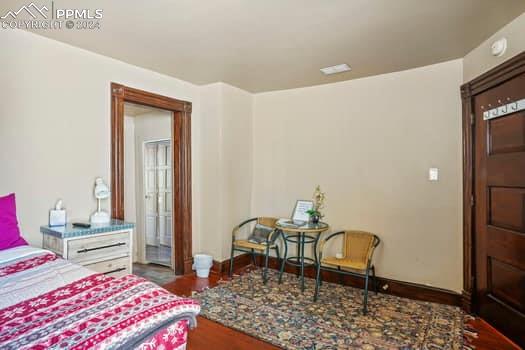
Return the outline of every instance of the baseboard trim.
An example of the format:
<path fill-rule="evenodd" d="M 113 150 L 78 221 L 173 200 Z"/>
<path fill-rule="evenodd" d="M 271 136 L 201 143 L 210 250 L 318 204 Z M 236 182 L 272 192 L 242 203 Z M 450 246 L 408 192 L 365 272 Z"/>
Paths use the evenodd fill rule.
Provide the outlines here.
<path fill-rule="evenodd" d="M 213 264 L 211 270 L 213 272 L 221 276 L 229 275 L 230 263 L 230 258 L 221 262 L 219 261 L 213 260 Z M 251 258 L 250 254 L 244 253 L 234 257 L 234 270 L 242 268 L 251 264 Z"/>
<path fill-rule="evenodd" d="M 450 305 L 461 307 L 463 302 L 461 294 L 449 290 L 408 282 L 391 279 L 378 276 L 378 292 L 386 294 L 418 300 Z M 323 281 L 347 285 L 363 289 L 364 287 L 364 279 L 354 276 L 340 275 L 331 271 L 321 271 Z M 250 254 L 242 254 L 234 257 L 234 270 L 247 266 L 251 264 L 251 258 Z M 221 275 L 227 275 L 229 271 L 229 266 L 230 262 L 229 259 L 222 262 L 215 261 L 212 270 Z M 280 269 L 280 261 L 275 257 L 269 257 L 269 268 L 276 269 Z M 305 276 L 315 279 L 315 270 L 311 267 L 305 269 Z M 298 273 L 299 269 L 286 264 L 285 271 L 289 273 Z M 258 265 L 262 267 L 263 258 L 259 255 L 256 260 Z"/>
<path fill-rule="evenodd" d="M 462 307 L 464 311 L 470 314 L 473 310 L 472 309 L 472 296 L 470 292 L 463 290 L 462 293 Z"/>

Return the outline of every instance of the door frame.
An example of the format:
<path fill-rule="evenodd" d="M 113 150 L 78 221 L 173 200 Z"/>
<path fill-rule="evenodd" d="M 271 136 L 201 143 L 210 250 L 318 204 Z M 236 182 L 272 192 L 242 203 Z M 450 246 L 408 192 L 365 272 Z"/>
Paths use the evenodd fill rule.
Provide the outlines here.
<path fill-rule="evenodd" d="M 113 218 L 124 220 L 124 103 L 129 102 L 161 109 L 172 111 L 172 164 L 173 168 L 172 179 L 172 236 L 174 269 L 176 274 L 180 275 L 190 273 L 192 262 L 192 205 L 191 182 L 191 118 L 192 106 L 191 102 L 176 99 L 125 86 L 117 83 L 111 82 L 111 213 Z"/>
<path fill-rule="evenodd" d="M 475 142 L 474 135 L 475 117 L 473 107 L 473 100 L 475 96 L 481 93 L 515 77 L 525 72 L 525 52 L 522 52 L 476 78 L 466 83 L 461 86 L 462 108 L 463 162 L 463 279 L 462 306 L 465 311 L 470 313 L 476 312 L 478 304 L 475 296 L 477 291 L 475 278 L 476 274 L 475 251 L 475 209 L 476 201 L 474 183 L 475 176 L 474 147 Z"/>

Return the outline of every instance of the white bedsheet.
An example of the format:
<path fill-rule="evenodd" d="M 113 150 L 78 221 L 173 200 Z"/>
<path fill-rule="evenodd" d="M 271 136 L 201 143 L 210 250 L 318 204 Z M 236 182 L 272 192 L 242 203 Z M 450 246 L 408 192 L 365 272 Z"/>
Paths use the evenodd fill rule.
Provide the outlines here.
<path fill-rule="evenodd" d="M 0 250 L 0 265 L 12 261 L 17 260 L 23 257 L 49 252 L 49 251 L 39 248 L 28 246 L 20 246 L 4 250 Z"/>
<path fill-rule="evenodd" d="M 13 305 L 27 299 L 32 298 L 88 276 L 96 273 L 81 266 L 74 264 L 62 259 L 56 260 L 28 270 L 2 277 L 0 277 L 0 309 Z M 42 249 L 26 246 L 22 246 L 0 251 L 0 266 L 5 266 L 13 263 L 23 258 L 29 258 L 33 255 L 37 255 L 50 252 Z"/>

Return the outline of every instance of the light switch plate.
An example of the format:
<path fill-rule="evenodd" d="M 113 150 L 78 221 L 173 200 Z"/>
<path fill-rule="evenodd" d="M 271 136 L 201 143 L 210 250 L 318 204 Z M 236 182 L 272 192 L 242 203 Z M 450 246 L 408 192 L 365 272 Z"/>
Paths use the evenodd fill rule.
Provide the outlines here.
<path fill-rule="evenodd" d="M 438 181 L 438 168 L 430 168 L 429 171 L 429 180 L 432 181 Z"/>

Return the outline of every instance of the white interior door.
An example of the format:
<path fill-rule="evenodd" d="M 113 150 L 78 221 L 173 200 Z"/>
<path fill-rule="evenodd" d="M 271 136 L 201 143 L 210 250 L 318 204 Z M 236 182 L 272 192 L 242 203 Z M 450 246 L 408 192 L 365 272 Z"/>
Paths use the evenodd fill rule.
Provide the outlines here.
<path fill-rule="evenodd" d="M 145 188 L 145 201 L 144 205 L 145 211 L 145 227 L 146 245 L 157 245 L 160 243 L 157 236 L 157 205 L 156 200 L 158 195 L 156 181 L 156 153 L 157 145 L 154 143 L 145 143 L 145 156 L 144 160 L 145 168 L 145 176 L 144 180 Z"/>
<path fill-rule="evenodd" d="M 160 244 L 166 246 L 171 246 L 171 241 L 172 231 L 171 227 L 172 209 L 172 186 L 171 153 L 171 143 L 169 142 L 163 142 L 158 144 L 157 153 L 157 161 L 156 170 L 157 176 L 158 216 L 158 231 Z"/>
<path fill-rule="evenodd" d="M 158 247 L 162 252 L 158 250 L 152 250 L 153 252 L 150 257 L 146 248 L 146 260 L 154 262 L 159 259 L 158 256 L 163 255 L 162 262 L 166 259 L 164 252 L 171 252 L 172 238 L 172 175 L 171 152 L 171 142 L 168 140 L 146 142 L 144 149 L 144 185 L 145 201 L 144 205 L 145 211 L 145 228 L 146 246 Z"/>

